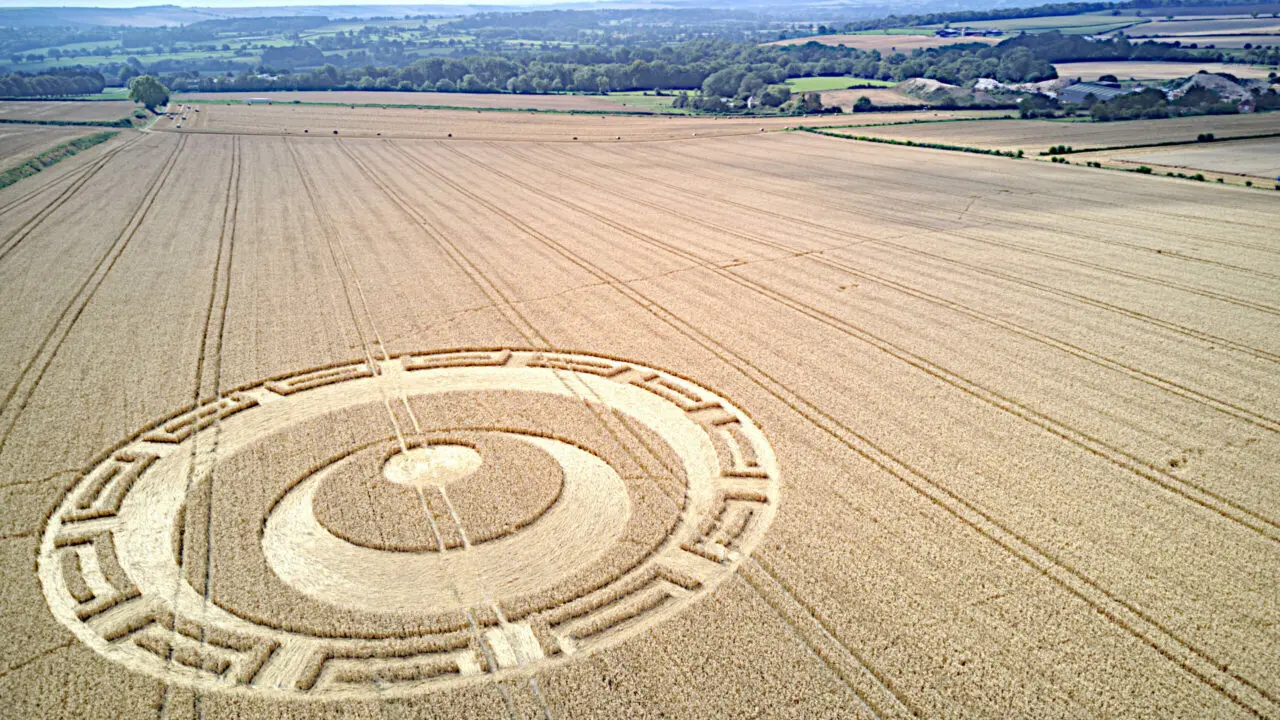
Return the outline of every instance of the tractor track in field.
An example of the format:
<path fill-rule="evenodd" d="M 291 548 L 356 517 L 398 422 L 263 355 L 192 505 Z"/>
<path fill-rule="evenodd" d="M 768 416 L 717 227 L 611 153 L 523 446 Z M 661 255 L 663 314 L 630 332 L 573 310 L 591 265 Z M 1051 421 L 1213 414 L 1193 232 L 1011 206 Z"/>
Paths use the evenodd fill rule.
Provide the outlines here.
<path fill-rule="evenodd" d="M 72 298 L 65 306 L 39 345 L 36 352 L 24 366 L 18 378 L 9 389 L 0 405 L 0 452 L 4 448 L 19 418 L 75 325 L 137 232 L 173 170 L 186 144 L 185 138 L 180 138 L 161 170 L 152 181 L 128 223 L 99 259 L 91 272 L 83 281 Z"/>
<path fill-rule="evenodd" d="M 791 193 L 774 189 L 767 192 L 774 195 L 800 200 L 808 204 L 862 217 L 885 221 L 925 231 L 964 239 L 978 244 L 1004 248 L 1020 253 L 1046 258 L 1139 282 L 1147 283 L 1176 290 L 1280 317 L 1280 307 L 1250 300 L 1176 281 L 1154 277 L 1067 255 L 982 236 L 962 229 L 942 227 L 910 219 L 901 215 L 869 210 L 864 207 L 852 208 L 822 201 L 812 194 L 801 198 Z M 872 204 L 882 204 L 884 198 L 874 198 L 868 194 L 851 191 L 847 194 L 862 195 Z M 1043 227 L 1004 220 L 1005 225 L 1026 227 L 1038 230 L 1047 230 Z M 1151 254 L 1167 256 L 1151 248 Z M 752 187 L 751 183 L 742 181 L 741 186 Z M 1062 235 L 1063 230 L 1053 230 Z M 673 171 L 678 168 L 668 165 Z"/>
<path fill-rule="evenodd" d="M 86 184 L 96 176 L 116 155 L 138 143 L 143 138 L 139 137 L 131 139 L 104 154 L 84 167 L 62 176 L 1 208 L 0 215 L 36 196 L 52 189 L 54 185 L 69 178 L 75 179 L 54 198 L 39 209 L 33 216 L 2 240 L 0 240 L 0 262 L 4 261 L 16 248 Z"/>
<path fill-rule="evenodd" d="M 794 409 L 804 408 L 801 414 L 812 423 L 959 518 L 1091 606 L 1126 631 L 1235 704 L 1260 718 L 1280 713 L 1280 705 L 1268 690 L 1231 670 L 1229 666 L 1176 634 L 1138 607 L 1107 590 L 1091 578 L 979 509 L 976 505 L 882 449 L 771 376 L 745 358 L 722 345 L 668 309 L 566 248 L 567 252 L 655 316 L 667 316 L 685 326 L 685 337 L 701 337 L 700 345 L 723 359 L 734 357 L 742 366 L 739 371 Z M 1272 524 L 1244 522 L 1221 509 L 1209 508 L 1275 542 Z M 441 142 L 439 146 L 518 185 L 523 184 Z M 763 295 L 772 292 L 717 267 L 724 277 Z M 647 236 L 579 207 L 578 211 L 595 216 L 607 225 L 643 240 Z M 571 208 L 577 205 L 524 184 L 527 189 Z M 760 381 L 767 377 L 772 385 Z M 668 321 L 675 330 L 680 326 Z"/>
<path fill-rule="evenodd" d="M 603 269 L 489 201 L 437 174 L 439 178 L 482 206 L 506 220 L 515 227 L 611 287 L 681 334 L 691 339 L 698 337 L 709 338 L 659 303 L 631 287 L 627 282 Z M 868 693 L 867 689 L 851 684 L 845 673 L 828 659 L 828 655 L 823 649 L 814 646 L 806 634 L 797 627 L 797 634 L 804 639 L 814 653 L 821 657 L 853 693 L 865 701 Z M 877 694 L 888 694 L 904 709 L 911 707 L 889 686 L 880 686 Z M 790 589 L 778 583 L 777 589 L 787 594 L 795 604 L 803 605 Z M 416 164 L 425 171 L 435 173 L 427 164 L 413 158 Z M 841 643 L 844 653 L 857 658 L 856 653 Z M 874 677 L 881 677 L 877 672 L 864 665 L 865 671 Z M 893 715 L 915 715 L 914 710 Z M 794 620 L 779 615 L 786 621 L 794 626 Z M 712 346 L 724 348 L 711 340 Z M 724 354 L 716 353 L 723 361 Z"/>
<path fill-rule="evenodd" d="M 553 151 L 616 173 L 659 185 L 680 193 L 782 220 L 788 223 L 802 225 L 841 238 L 854 238 L 898 252 L 903 252 L 965 268 L 970 271 L 1117 314 L 1175 333 L 1217 346 L 1227 347 L 1241 353 L 1274 363 L 1280 363 L 1280 354 L 1269 351 L 1159 318 L 1152 315 L 1009 273 L 922 250 L 902 244 L 773 211 L 769 209 L 695 191 L 614 166 L 557 151 Z M 861 214 L 857 211 L 820 201 L 812 196 L 797 199 L 841 212 Z M 771 194 L 786 197 L 797 197 L 786 192 L 771 190 Z M 946 230 L 931 230 L 943 234 L 950 232 Z M 749 186 L 748 182 L 742 180 L 741 185 Z"/>
<path fill-rule="evenodd" d="M 1055 200 L 1064 201 L 1054 206 L 1054 214 L 1085 223 L 1093 223 L 1115 227 L 1122 230 L 1132 230 L 1132 226 L 1117 221 L 1077 214 L 1066 211 L 1071 202 L 1115 210 L 1127 209 L 1122 205 L 1099 200 L 1093 197 L 1064 194 L 1055 196 Z M 1010 190 L 1010 186 L 984 180 L 965 179 L 931 172 L 914 167 L 906 167 L 868 161 L 866 165 L 877 170 L 892 171 L 946 183 L 964 182 L 968 186 L 982 186 L 1001 191 Z M 1253 250 L 1273 254 L 1280 254 L 1280 247 L 1225 239 L 1202 235 L 1186 235 L 1187 238 L 1217 245 Z M 1268 226 L 1225 218 L 1220 220 L 1215 218 L 1214 222 L 1256 230 L 1271 230 Z M 875 183 L 906 189 L 907 184 L 887 178 L 884 173 L 877 173 Z M 1167 217 L 1203 223 L 1207 218 L 1175 213 L 1167 213 Z M 829 156 L 799 150 L 795 155 L 816 160 L 829 160 Z M 1043 205 L 1017 204 L 1013 206 L 1029 212 L 1045 210 Z M 771 162 L 777 160 L 763 156 L 749 155 L 754 159 Z M 720 161 L 716 163 L 741 169 L 741 165 Z M 1146 198 L 1156 201 L 1162 200 L 1159 196 L 1141 194 Z M 1061 228 L 1046 228 L 1058 233 L 1067 232 Z M 1082 239 L 1097 240 L 1099 239 L 1081 235 Z"/>
<path fill-rule="evenodd" d="M 539 165 L 543 170 L 589 186 L 598 191 L 678 217 L 684 220 L 748 242 L 787 252 L 789 257 L 804 258 L 830 267 L 850 276 L 872 282 L 937 306 L 945 308 L 1105 368 L 1119 372 L 1146 384 L 1184 398 L 1273 433 L 1280 433 L 1280 420 L 1253 411 L 1229 401 L 1211 396 L 1178 383 L 1013 322 L 1007 321 L 962 303 L 931 294 L 919 288 L 889 279 L 853 265 L 827 256 L 828 249 L 806 250 L 747 233 L 632 195 L 627 195 L 566 172 Z M 845 232 L 844 236 L 865 242 L 875 240 L 872 236 Z M 532 163 L 531 159 L 514 150 L 506 149 L 508 153 Z M 711 260 L 698 256 L 698 262 L 707 267 L 716 266 Z M 797 221 L 787 216 L 778 216 L 789 222 Z"/>
<path fill-rule="evenodd" d="M 1275 542 L 1280 543 L 1280 524 L 1219 494 L 1166 472 L 1155 464 L 1136 457 L 1080 430 L 1022 405 L 1015 400 L 970 380 L 829 313 L 779 291 L 746 278 L 706 259 L 624 225 L 571 201 L 564 200 L 526 183 L 521 182 L 452 148 L 447 149 L 534 193 L 593 218 L 604 224 L 651 246 L 659 248 L 693 263 L 742 287 L 785 306 L 851 337 L 855 338 L 973 397 L 1034 425 L 1144 480 Z"/>

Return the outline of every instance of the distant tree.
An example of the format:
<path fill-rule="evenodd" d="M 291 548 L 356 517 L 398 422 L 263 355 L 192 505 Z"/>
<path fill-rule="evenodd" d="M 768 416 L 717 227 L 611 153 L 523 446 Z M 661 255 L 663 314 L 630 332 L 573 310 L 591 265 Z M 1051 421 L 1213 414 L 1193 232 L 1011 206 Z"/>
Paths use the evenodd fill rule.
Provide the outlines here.
<path fill-rule="evenodd" d="M 131 80 L 140 74 L 137 69 L 127 64 L 122 66 L 118 76 L 118 80 L 121 86 L 128 86 Z"/>
<path fill-rule="evenodd" d="M 130 91 L 129 96 L 131 100 L 144 105 L 148 109 L 154 111 L 156 107 L 167 104 L 169 100 L 169 90 L 151 75 L 142 75 L 132 79 L 129 84 Z"/>
<path fill-rule="evenodd" d="M 874 105 L 871 99 L 866 96 L 860 96 L 853 106 L 853 112 L 869 112 L 874 109 Z"/>
<path fill-rule="evenodd" d="M 784 84 L 772 85 L 763 90 L 760 96 L 760 104 L 766 107 L 779 107 L 787 102 L 791 96 L 791 91 L 790 87 Z"/>
<path fill-rule="evenodd" d="M 1021 118 L 1031 118 L 1054 117 L 1063 109 L 1059 100 L 1042 95 L 1037 94 L 1028 96 L 1021 100 L 1019 104 Z"/>

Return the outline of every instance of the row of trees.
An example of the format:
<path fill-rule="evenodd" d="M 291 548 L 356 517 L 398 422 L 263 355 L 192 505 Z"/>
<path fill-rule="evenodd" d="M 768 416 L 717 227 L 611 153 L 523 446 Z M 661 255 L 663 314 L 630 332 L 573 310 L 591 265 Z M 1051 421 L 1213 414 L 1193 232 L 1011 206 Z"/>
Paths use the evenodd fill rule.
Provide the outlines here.
<path fill-rule="evenodd" d="M 849 48 L 836 48 L 816 45 L 794 48 L 731 43 L 719 40 L 700 40 L 657 48 L 588 48 L 548 52 L 518 52 L 457 57 L 428 57 L 403 66 L 342 68 L 331 62 L 313 70 L 286 72 L 285 68 L 263 67 L 259 73 L 243 73 L 229 77 L 175 73 L 166 76 L 175 89 L 226 90 L 310 89 L 394 89 L 451 91 L 537 93 L 568 91 L 581 92 L 701 88 L 706 78 L 728 67 L 761 74 L 767 84 L 776 84 L 788 78 L 817 75 L 846 75 L 853 71 L 856 62 L 868 58 L 872 68 L 881 58 Z"/>
<path fill-rule="evenodd" d="M 941 12 L 885 17 L 847 23 L 838 30 L 842 32 L 851 32 L 927 25 L 960 24 L 988 21 L 1075 15 L 1111 11 L 1113 15 L 1120 16 L 1124 10 L 1137 10 L 1136 15 L 1141 16 L 1144 11 L 1193 6 L 1254 6 L 1260 4 L 1255 0 L 1132 0 L 1125 2 L 1075 2 L 1055 3 L 1026 7 Z M 837 27 L 827 28 L 830 32 L 837 32 Z"/>
<path fill-rule="evenodd" d="M 1150 88 L 1104 100 L 1090 95 L 1080 104 L 1065 103 L 1043 95 L 1029 95 L 1018 104 L 1022 118 L 1047 118 L 1077 115 L 1086 112 L 1095 120 L 1102 121 L 1161 118 L 1194 115 L 1234 114 L 1240 112 L 1241 104 L 1238 100 L 1229 100 L 1211 87 L 1195 86 L 1172 100 L 1162 89 Z M 1280 110 L 1280 95 L 1271 89 L 1264 90 L 1256 88 L 1251 90 L 1253 107 L 1259 111 Z M 1202 141 L 1212 141 L 1212 134 L 1198 138 Z"/>
<path fill-rule="evenodd" d="M 15 73 L 0 77 L 0 97 L 51 97 L 100 93 L 106 85 L 104 76 L 99 72 L 83 72 L 42 74 L 34 75 L 23 73 Z"/>
<path fill-rule="evenodd" d="M 890 15 L 886 17 L 848 23 L 841 28 L 841 32 L 852 32 L 927 25 L 938 25 L 951 23 L 960 24 L 985 21 L 1072 15 L 1103 11 L 1118 6 L 1111 2 L 1068 2 L 1042 5 L 1026 8 L 1008 8 L 980 10 L 941 12 L 898 16 Z"/>
<path fill-rule="evenodd" d="M 722 40 L 700 40 L 657 48 L 593 48 L 551 52 L 426 58 L 404 66 L 344 68 L 329 63 L 315 69 L 290 72 L 287 67 L 264 66 L 257 72 L 215 76 L 176 72 L 166 76 L 175 89 L 246 91 L 277 89 L 385 89 L 515 93 L 590 92 L 672 89 L 701 90 L 705 94 L 723 98 L 754 97 L 762 87 L 779 85 L 789 78 L 816 76 L 848 76 L 885 80 L 929 77 L 957 85 L 986 76 L 1006 82 L 1027 82 L 1055 77 L 1051 62 L 1030 48 L 1008 42 L 995 47 L 969 43 L 948 48 L 887 55 L 813 43 L 793 47 L 730 43 Z M 316 59 L 315 50 L 297 51 L 295 56 Z"/>
<path fill-rule="evenodd" d="M 332 64 L 298 72 L 266 67 L 254 72 L 228 73 L 210 76 L 190 71 L 165 75 L 164 81 L 177 90 L 234 91 L 351 89 L 534 93 L 684 90 L 677 100 L 684 107 L 715 112 L 770 107 L 788 111 L 820 109 L 820 101 L 793 96 L 784 83 L 791 77 L 840 76 L 899 81 L 921 77 L 961 86 L 983 77 L 1010 83 L 1032 82 L 1056 78 L 1054 63 L 1089 60 L 1146 60 L 1203 61 L 1224 59 L 1216 51 L 1176 47 L 1154 42 L 1133 43 L 1125 37 L 1093 42 L 1078 36 L 1048 33 L 1018 35 L 995 46 L 973 43 L 889 55 L 810 43 L 800 46 L 769 46 L 713 40 L 700 40 L 654 48 L 580 48 L 550 52 L 516 51 L 494 54 L 426 58 L 401 66 L 342 68 Z M 293 52 L 314 60 L 322 56 L 313 49 Z"/>
<path fill-rule="evenodd" d="M 1102 121 L 1159 118 L 1193 115 L 1233 114 L 1239 112 L 1239 103 L 1225 99 L 1217 91 L 1207 87 L 1197 87 L 1189 90 L 1176 99 L 1170 100 L 1158 89 L 1148 88 L 1136 93 L 1123 95 L 1104 102 L 1094 102 L 1089 108 L 1090 115 L 1096 120 Z M 1253 101 L 1256 110 L 1280 110 L 1280 95 L 1273 90 L 1255 92 Z"/>

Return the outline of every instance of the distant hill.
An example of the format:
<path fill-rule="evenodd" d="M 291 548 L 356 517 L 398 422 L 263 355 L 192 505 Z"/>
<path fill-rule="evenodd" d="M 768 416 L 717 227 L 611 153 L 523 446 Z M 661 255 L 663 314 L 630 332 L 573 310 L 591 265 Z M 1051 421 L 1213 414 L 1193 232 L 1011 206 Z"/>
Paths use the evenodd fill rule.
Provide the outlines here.
<path fill-rule="evenodd" d="M 104 26 L 128 26 L 149 28 L 231 18 L 298 16 L 320 16 L 334 19 L 390 17 L 401 18 L 407 15 L 434 15 L 455 16 L 486 12 L 522 12 L 532 10 L 661 9 L 685 9 L 696 8 L 725 11 L 748 11 L 765 18 L 831 22 L 856 18 L 882 17 L 896 13 L 926 11 L 937 7 L 939 0 L 795 0 L 785 3 L 778 0 L 572 0 L 551 4 L 522 4 L 517 0 L 512 4 L 470 4 L 314 5 L 247 7 L 183 7 L 175 5 L 157 5 L 127 8 L 69 7 L 22 7 L 0 8 L 0 27 L 23 28 L 48 26 L 77 27 Z M 948 7 L 974 9 L 1018 4 L 1021 0 L 945 0 Z"/>
<path fill-rule="evenodd" d="M 243 7 L 225 8 L 203 7 L 182 7 L 175 5 L 159 5 L 130 8 L 50 7 L 0 8 L 0 27 L 76 26 L 110 26 L 159 27 L 169 25 L 184 25 L 202 21 L 242 17 L 318 16 L 336 18 L 402 17 L 406 15 L 459 15 L 490 11 L 507 11 L 519 9 L 513 6 L 481 5 L 348 5 Z"/>

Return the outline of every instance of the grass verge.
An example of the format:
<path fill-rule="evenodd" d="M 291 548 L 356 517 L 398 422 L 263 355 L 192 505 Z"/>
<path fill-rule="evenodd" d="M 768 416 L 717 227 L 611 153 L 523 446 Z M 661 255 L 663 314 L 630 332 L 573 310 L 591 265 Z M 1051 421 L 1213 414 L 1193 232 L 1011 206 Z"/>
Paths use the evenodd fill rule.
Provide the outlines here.
<path fill-rule="evenodd" d="M 1012 158 L 1021 158 L 1023 155 L 1022 151 L 1005 151 L 973 147 L 930 142 L 921 142 L 909 140 L 900 140 L 860 135 L 854 135 L 830 132 L 813 128 L 801 127 L 800 129 L 807 132 L 827 136 L 866 142 L 952 151 Z"/>
<path fill-rule="evenodd" d="M 1044 156 L 1136 149 L 1140 149 L 1211 143 L 1218 144 L 1235 141 L 1263 139 L 1280 137 L 1280 132 L 1271 132 L 1255 134 L 1223 137 L 1210 140 L 1188 139 L 1122 145 L 1075 148 L 1071 146 L 1055 146 L 1038 154 Z"/>
<path fill-rule="evenodd" d="M 134 125 L 132 116 L 127 116 L 116 120 L 56 120 L 0 118 L 0 123 L 49 126 L 77 126 L 130 128 Z"/>
<path fill-rule="evenodd" d="M 120 133 L 109 131 L 92 134 L 66 142 L 27 160 L 20 164 L 0 172 L 0 189 L 10 186 L 24 178 L 32 176 L 57 163 L 82 151 L 107 141 Z"/>

